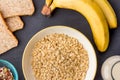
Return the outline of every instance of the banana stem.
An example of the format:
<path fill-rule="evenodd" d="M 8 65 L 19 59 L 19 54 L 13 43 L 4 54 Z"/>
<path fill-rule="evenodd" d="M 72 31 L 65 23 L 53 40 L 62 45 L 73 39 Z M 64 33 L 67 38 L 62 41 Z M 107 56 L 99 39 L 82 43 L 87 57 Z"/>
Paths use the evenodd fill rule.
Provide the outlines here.
<path fill-rule="evenodd" d="M 50 16 L 52 11 L 56 8 L 53 2 L 50 6 L 50 7 L 46 5 L 44 5 L 42 11 L 41 12 L 43 15 Z"/>
<path fill-rule="evenodd" d="M 43 15 L 47 15 L 47 16 L 51 14 L 51 12 L 50 8 L 46 5 L 44 5 L 41 12 Z"/>
<path fill-rule="evenodd" d="M 54 4 L 54 1 L 50 6 L 51 12 L 53 12 L 56 7 Z"/>
<path fill-rule="evenodd" d="M 47 2 L 45 2 L 47 6 L 50 6 L 53 1 L 54 0 L 44 0 Z"/>

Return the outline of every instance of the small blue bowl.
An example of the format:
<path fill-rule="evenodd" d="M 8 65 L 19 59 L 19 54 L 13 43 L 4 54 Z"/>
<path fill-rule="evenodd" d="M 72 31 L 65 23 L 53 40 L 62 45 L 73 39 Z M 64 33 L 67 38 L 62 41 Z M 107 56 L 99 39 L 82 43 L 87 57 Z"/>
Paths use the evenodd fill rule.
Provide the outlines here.
<path fill-rule="evenodd" d="M 18 80 L 18 73 L 15 67 L 9 62 L 5 60 L 1 59 L 0 60 L 0 67 L 4 67 L 4 66 L 8 68 L 8 70 L 9 68 L 14 78 L 14 80 Z"/>

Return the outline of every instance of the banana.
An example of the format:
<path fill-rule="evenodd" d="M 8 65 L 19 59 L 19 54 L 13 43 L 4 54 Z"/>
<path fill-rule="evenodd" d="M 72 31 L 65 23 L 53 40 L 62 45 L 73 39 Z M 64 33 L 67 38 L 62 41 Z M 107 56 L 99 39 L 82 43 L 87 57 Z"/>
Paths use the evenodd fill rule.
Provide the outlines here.
<path fill-rule="evenodd" d="M 109 0 L 94 0 L 100 7 L 102 9 L 105 16 L 109 25 L 111 29 L 113 28 L 117 28 L 117 20 L 116 15 L 112 7 L 108 1 Z"/>
<path fill-rule="evenodd" d="M 51 4 L 53 0 L 46 0 L 45 2 L 45 6 L 44 4 L 42 11 L 40 12 L 45 15 L 49 15 L 51 11 L 49 7 Z"/>
<path fill-rule="evenodd" d="M 46 0 L 46 2 L 45 2 L 47 6 L 50 6 L 53 0 Z"/>
<path fill-rule="evenodd" d="M 99 9 L 101 8 L 97 6 L 96 3 L 91 0 L 53 0 L 52 4 L 50 6 L 51 12 L 56 8 L 60 8 L 71 9 L 77 11 L 85 17 L 89 23 L 91 28 L 94 40 L 95 43 L 99 51 L 103 52 L 106 51 L 107 47 L 108 49 L 109 41 L 109 32 L 108 25 L 106 21 L 105 17 L 101 9 Z"/>

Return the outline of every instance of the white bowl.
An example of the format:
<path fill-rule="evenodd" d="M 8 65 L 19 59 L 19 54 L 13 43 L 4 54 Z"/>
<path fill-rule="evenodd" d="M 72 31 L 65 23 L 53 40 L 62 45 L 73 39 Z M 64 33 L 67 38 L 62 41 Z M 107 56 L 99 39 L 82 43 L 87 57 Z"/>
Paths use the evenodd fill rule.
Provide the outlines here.
<path fill-rule="evenodd" d="M 72 28 L 64 26 L 51 26 L 53 27 L 49 27 L 42 30 L 35 34 L 28 43 L 24 51 L 22 61 L 22 65 L 23 73 L 25 77 L 26 80 L 35 80 L 35 79 L 31 65 L 32 53 L 31 54 L 32 50 L 32 49 L 34 45 L 37 41 L 41 39 L 45 36 L 49 34 L 56 33 L 63 33 L 75 38 L 79 40 L 79 41 L 87 51 L 88 52 L 89 62 L 89 66 L 85 80 L 94 80 L 95 74 L 96 74 L 97 64 L 96 55 L 93 47 L 88 39 L 80 32 Z"/>

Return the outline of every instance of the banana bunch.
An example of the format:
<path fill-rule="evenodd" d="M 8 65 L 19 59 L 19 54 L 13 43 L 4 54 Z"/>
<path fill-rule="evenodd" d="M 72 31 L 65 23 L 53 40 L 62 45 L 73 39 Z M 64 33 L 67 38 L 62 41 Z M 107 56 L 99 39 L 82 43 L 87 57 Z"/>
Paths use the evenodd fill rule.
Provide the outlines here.
<path fill-rule="evenodd" d="M 103 52 L 107 50 L 109 43 L 109 26 L 112 30 L 112 28 L 117 28 L 117 19 L 113 9 L 107 0 L 46 0 L 46 3 L 41 12 L 44 15 L 50 15 L 51 12 L 56 8 L 60 8 L 71 9 L 76 11 L 83 15 L 87 20 L 89 24 L 92 31 L 94 41 L 99 51 Z"/>

